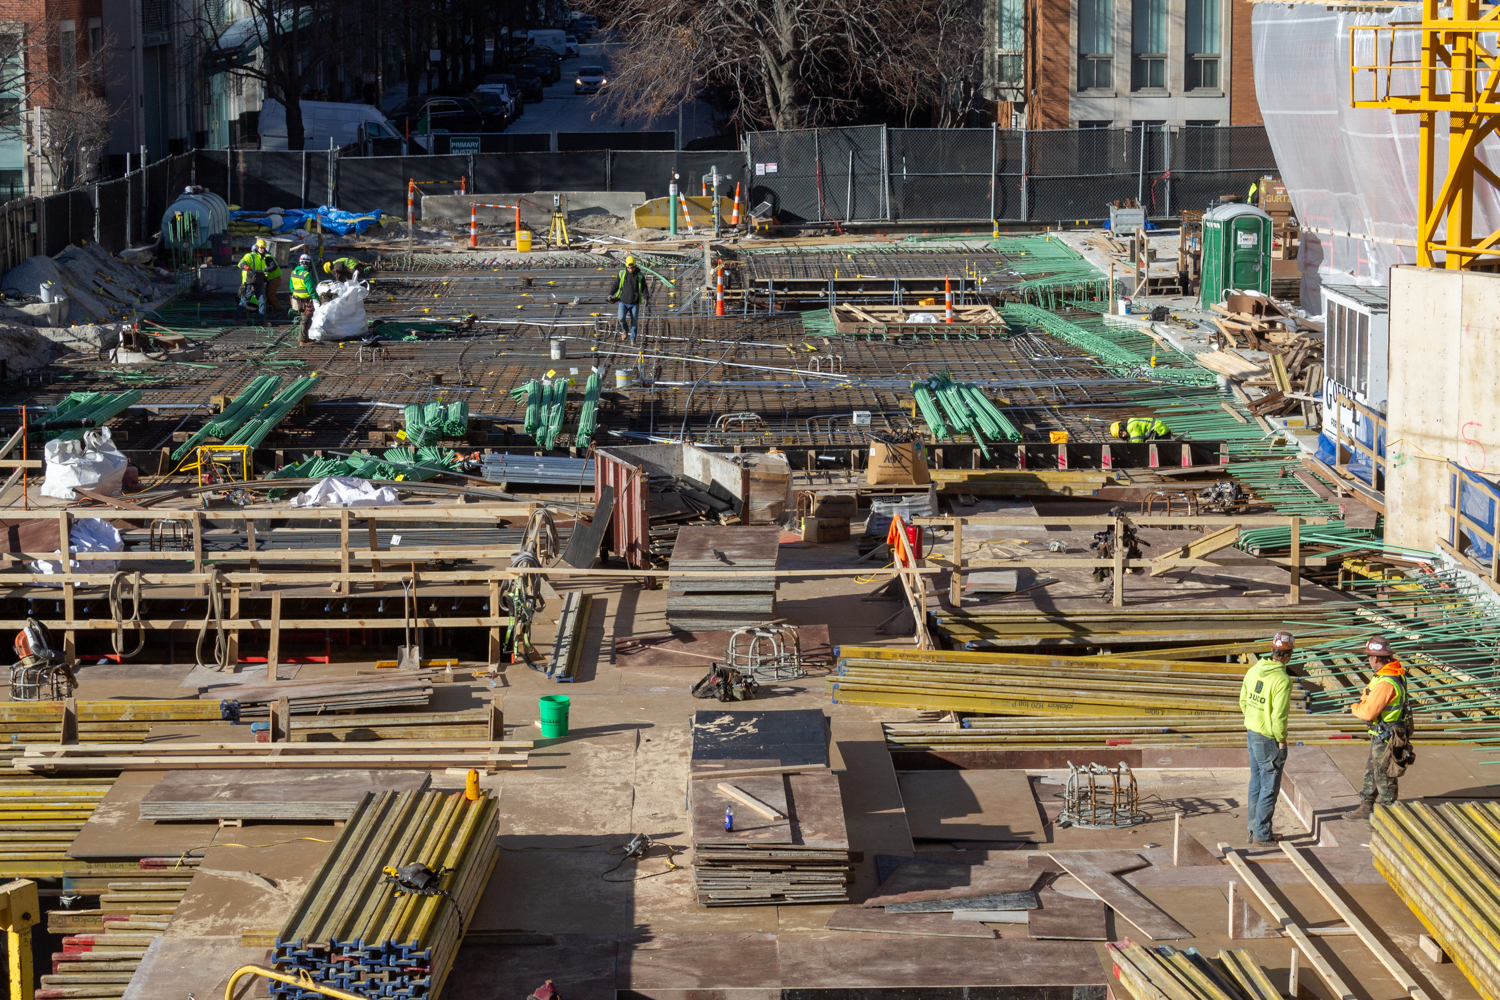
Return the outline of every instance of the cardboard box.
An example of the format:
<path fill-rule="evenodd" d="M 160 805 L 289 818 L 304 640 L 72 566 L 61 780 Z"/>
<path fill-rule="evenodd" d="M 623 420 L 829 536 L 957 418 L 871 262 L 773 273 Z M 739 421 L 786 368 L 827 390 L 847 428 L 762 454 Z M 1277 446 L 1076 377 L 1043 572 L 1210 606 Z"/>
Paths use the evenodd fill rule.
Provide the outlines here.
<path fill-rule="evenodd" d="M 850 523 L 848 518 L 836 518 L 804 517 L 801 523 L 801 539 L 806 542 L 820 543 L 846 541 L 850 538 Z"/>
<path fill-rule="evenodd" d="M 857 497 L 854 493 L 823 492 L 815 494 L 812 503 L 811 516 L 818 518 L 841 518 L 848 520 L 857 517 L 858 512 Z"/>
<path fill-rule="evenodd" d="M 930 483 L 923 444 L 919 442 L 895 444 L 871 441 L 866 481 L 870 485 L 926 485 Z"/>

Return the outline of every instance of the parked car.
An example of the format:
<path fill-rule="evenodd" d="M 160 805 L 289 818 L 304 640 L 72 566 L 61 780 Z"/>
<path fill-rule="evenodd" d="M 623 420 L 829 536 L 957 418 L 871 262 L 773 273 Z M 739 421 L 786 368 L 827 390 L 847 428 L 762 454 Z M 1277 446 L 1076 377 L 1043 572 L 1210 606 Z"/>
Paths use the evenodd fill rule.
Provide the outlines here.
<path fill-rule="evenodd" d="M 525 102 L 540 102 L 544 97 L 545 81 L 536 66 L 530 63 L 518 62 L 507 66 L 508 75 L 512 75 L 517 80 L 520 93 Z"/>
<path fill-rule="evenodd" d="M 521 83 L 513 73 L 492 73 L 484 75 L 480 88 L 502 85 L 507 89 L 515 105 L 515 113 L 518 117 L 523 111 L 526 100 Z"/>
<path fill-rule="evenodd" d="M 579 57 L 579 40 L 574 36 L 570 34 L 565 37 L 564 58 L 575 58 Z"/>
<path fill-rule="evenodd" d="M 526 41 L 533 46 L 546 47 L 561 55 L 565 53 L 566 39 L 566 32 L 560 29 L 532 29 L 527 32 Z"/>
<path fill-rule="evenodd" d="M 531 63 L 537 67 L 545 83 L 549 84 L 557 82 L 561 79 L 562 72 L 561 68 L 562 58 L 556 53 L 549 49 L 541 48 L 532 48 L 522 55 L 523 60 Z"/>
<path fill-rule="evenodd" d="M 420 95 L 402 102 L 392 109 L 389 116 L 392 126 L 401 134 L 419 135 L 441 133 L 476 133 L 485 131 L 484 117 L 474 104 L 463 98 Z"/>
<path fill-rule="evenodd" d="M 581 66 L 576 72 L 575 81 L 575 94 L 596 94 L 607 81 L 604 68 L 597 65 Z"/>
<path fill-rule="evenodd" d="M 469 95 L 469 99 L 479 110 L 487 125 L 485 131 L 504 130 L 517 116 L 515 104 L 508 91 L 503 85 L 482 86 Z M 498 122 L 498 129 L 487 126 L 491 122 Z"/>
<path fill-rule="evenodd" d="M 302 118 L 304 150 L 327 150 L 331 144 L 338 146 L 370 140 L 395 140 L 401 138 L 379 109 L 365 104 L 303 100 L 299 102 Z M 265 99 L 258 120 L 260 149 L 289 149 L 285 108 L 275 99 Z"/>

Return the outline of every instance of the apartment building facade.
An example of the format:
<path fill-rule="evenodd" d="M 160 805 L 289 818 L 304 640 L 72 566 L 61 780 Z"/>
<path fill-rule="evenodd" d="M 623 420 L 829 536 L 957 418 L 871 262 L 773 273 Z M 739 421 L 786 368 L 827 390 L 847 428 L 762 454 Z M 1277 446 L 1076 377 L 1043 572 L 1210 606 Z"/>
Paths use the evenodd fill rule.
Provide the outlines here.
<path fill-rule="evenodd" d="M 1251 0 L 989 0 L 985 24 L 994 49 L 987 73 L 999 123 L 1038 129 L 1263 124 L 1255 94 L 1250 38 Z"/>

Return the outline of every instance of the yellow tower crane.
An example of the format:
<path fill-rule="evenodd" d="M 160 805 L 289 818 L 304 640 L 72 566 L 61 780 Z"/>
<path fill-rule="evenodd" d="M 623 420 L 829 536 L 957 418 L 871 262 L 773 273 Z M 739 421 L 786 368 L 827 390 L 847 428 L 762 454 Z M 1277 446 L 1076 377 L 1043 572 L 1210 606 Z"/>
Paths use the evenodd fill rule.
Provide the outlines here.
<path fill-rule="evenodd" d="M 1500 33 L 1500 7 L 1482 4 L 1477 0 L 1422 0 L 1421 22 L 1352 27 L 1350 42 L 1351 104 L 1357 108 L 1383 108 L 1398 114 L 1419 115 L 1417 255 L 1420 266 L 1468 269 L 1500 265 L 1500 230 L 1479 236 L 1474 233 L 1475 193 L 1483 186 L 1500 190 L 1500 176 L 1477 157 L 1479 146 L 1500 124 L 1500 51 L 1481 43 L 1481 35 Z M 1446 171 L 1438 158 L 1439 133 L 1446 131 Z"/>

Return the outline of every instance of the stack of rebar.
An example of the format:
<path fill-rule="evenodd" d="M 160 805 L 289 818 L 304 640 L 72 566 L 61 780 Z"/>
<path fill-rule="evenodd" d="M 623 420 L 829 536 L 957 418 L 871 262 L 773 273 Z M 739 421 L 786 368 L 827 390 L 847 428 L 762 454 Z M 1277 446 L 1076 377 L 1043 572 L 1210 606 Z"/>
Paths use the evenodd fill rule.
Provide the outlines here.
<path fill-rule="evenodd" d="M 1128 939 L 1106 945 L 1114 974 L 1134 1000 L 1161 1000 L 1164 996 L 1178 1000 L 1282 1000 L 1282 994 L 1248 949 L 1220 950 L 1216 959 L 1211 959 L 1194 948 L 1181 950 L 1168 945 L 1147 947 Z"/>
<path fill-rule="evenodd" d="M 283 390 L 235 431 L 224 443 L 231 445 L 245 445 L 252 449 L 259 446 L 276 426 L 295 408 L 320 379 L 318 375 L 300 377 Z"/>
<path fill-rule="evenodd" d="M 171 458 L 174 462 L 179 461 L 192 452 L 199 444 L 212 440 L 223 440 L 229 438 L 248 420 L 256 416 L 264 406 L 273 399 L 282 381 L 275 375 L 265 374 L 256 377 L 216 416 L 209 421 L 172 452 Z"/>
<path fill-rule="evenodd" d="M 462 793 L 427 792 L 370 793 L 360 802 L 276 940 L 275 961 L 281 970 L 304 970 L 316 983 L 377 997 L 437 998 L 441 993 L 467 925 L 473 914 L 498 857 L 496 800 L 486 793 L 471 801 Z M 402 891 L 382 871 L 419 863 L 438 874 L 438 894 L 424 895 Z M 318 1000 L 319 994 L 288 985 L 272 984 L 272 995 L 280 1000 Z"/>
<path fill-rule="evenodd" d="M 1483 997 L 1500 996 L 1500 867 L 1495 847 L 1500 841 L 1500 805 L 1490 801 L 1448 802 L 1435 807 L 1417 800 L 1375 807 L 1370 846 L 1375 866 Z"/>

